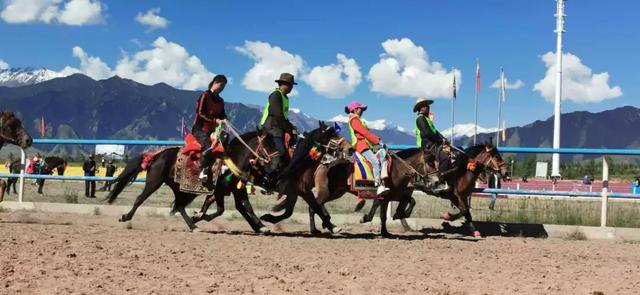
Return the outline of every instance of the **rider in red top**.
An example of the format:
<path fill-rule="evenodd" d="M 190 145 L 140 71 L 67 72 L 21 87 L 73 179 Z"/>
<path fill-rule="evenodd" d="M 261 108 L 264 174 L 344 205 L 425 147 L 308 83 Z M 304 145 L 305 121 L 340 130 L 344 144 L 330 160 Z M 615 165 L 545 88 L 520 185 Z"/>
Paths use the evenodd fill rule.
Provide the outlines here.
<path fill-rule="evenodd" d="M 377 194 L 379 195 L 388 190 L 385 185 L 381 177 L 382 171 L 387 170 L 387 164 L 383 154 L 379 160 L 376 155 L 379 151 L 384 149 L 384 145 L 381 143 L 380 138 L 372 133 L 368 128 L 365 121 L 362 120 L 361 117 L 367 108 L 367 106 L 355 101 L 345 107 L 345 112 L 349 114 L 349 119 L 348 123 L 353 147 L 360 154 L 372 165 L 375 184 L 377 187 Z"/>
<path fill-rule="evenodd" d="M 202 146 L 201 152 L 202 152 L 200 165 L 201 171 L 199 178 L 205 181 L 211 174 L 211 167 L 213 163 L 213 154 L 211 150 L 212 144 L 212 140 L 217 140 L 212 134 L 220 124 L 226 123 L 227 118 L 224 107 L 224 101 L 219 95 L 224 89 L 228 79 L 223 75 L 216 75 L 209 85 L 208 90 L 203 92 L 199 97 L 196 107 L 196 115 L 193 127 L 191 132 Z"/>

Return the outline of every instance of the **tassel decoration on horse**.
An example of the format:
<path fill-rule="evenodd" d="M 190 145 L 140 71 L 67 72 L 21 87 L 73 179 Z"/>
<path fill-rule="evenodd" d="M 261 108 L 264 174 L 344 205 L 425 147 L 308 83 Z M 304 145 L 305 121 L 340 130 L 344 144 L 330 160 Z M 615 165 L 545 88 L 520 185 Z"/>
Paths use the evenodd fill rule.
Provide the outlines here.
<path fill-rule="evenodd" d="M 467 164 L 467 170 L 472 172 L 476 170 L 476 161 L 471 159 L 470 159 Z"/>
<path fill-rule="evenodd" d="M 317 145 L 315 145 L 310 149 L 308 154 L 311 159 L 315 161 L 319 160 L 322 156 L 321 147 Z"/>

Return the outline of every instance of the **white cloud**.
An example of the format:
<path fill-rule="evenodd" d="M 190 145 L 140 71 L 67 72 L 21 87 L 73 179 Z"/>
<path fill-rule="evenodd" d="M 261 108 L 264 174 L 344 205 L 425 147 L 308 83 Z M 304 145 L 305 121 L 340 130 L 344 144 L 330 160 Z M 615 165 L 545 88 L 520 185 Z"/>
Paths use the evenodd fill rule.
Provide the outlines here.
<path fill-rule="evenodd" d="M 159 37 L 154 41 L 152 49 L 142 50 L 132 55 L 125 54 L 118 62 L 114 70 L 112 69 L 98 57 L 88 56 L 82 48 L 76 46 L 73 50 L 73 55 L 80 60 L 80 68 L 67 67 L 61 72 L 67 75 L 74 73 L 83 73 L 95 79 L 103 79 L 115 75 L 134 80 L 141 83 L 150 85 L 163 82 L 178 88 L 193 90 L 205 88 L 214 75 L 206 69 L 197 56 L 189 54 L 187 50 L 179 44 L 168 41 L 163 37 Z"/>
<path fill-rule="evenodd" d="M 102 6 L 99 0 L 91 1 L 93 0 L 71 0 L 65 4 L 65 6 L 58 18 L 58 21 L 64 24 L 80 26 L 86 24 L 95 24 L 103 22 L 103 18 L 101 14 Z"/>
<path fill-rule="evenodd" d="M 576 102 L 597 102 L 618 97 L 622 95 L 622 89 L 618 86 L 611 87 L 608 83 L 609 77 L 608 72 L 596 73 L 594 74 L 591 69 L 582 63 L 580 58 L 570 53 L 563 53 L 563 67 L 562 98 L 566 100 L 572 100 Z M 544 78 L 534 85 L 533 90 L 538 91 L 548 101 L 553 102 L 555 95 L 556 55 L 552 51 L 540 56 L 547 68 L 546 74 Z"/>
<path fill-rule="evenodd" d="M 235 50 L 246 55 L 255 61 L 253 67 L 245 74 L 242 83 L 247 89 L 262 92 L 270 92 L 277 86 L 274 82 L 282 72 L 287 72 L 297 76 L 303 70 L 304 62 L 301 56 L 287 52 L 279 47 L 270 45 L 269 43 L 258 41 L 245 41 L 244 46 L 235 47 Z"/>
<path fill-rule="evenodd" d="M 524 86 L 525 84 L 523 81 L 519 80 L 519 79 L 512 83 L 509 83 L 509 81 L 505 76 L 505 89 L 511 90 L 515 90 L 520 88 Z M 490 86 L 490 88 L 500 88 L 500 81 L 498 78 L 497 80 L 493 82 Z"/>
<path fill-rule="evenodd" d="M 102 15 L 103 7 L 99 0 L 71 0 L 67 1 L 59 0 L 6 0 L 4 9 L 0 12 L 0 16 L 5 22 L 15 24 L 40 22 L 49 24 L 54 23 L 77 26 L 103 23 L 104 19 Z"/>
<path fill-rule="evenodd" d="M 376 130 L 382 130 L 386 129 L 391 125 L 387 120 L 383 119 L 373 120 L 369 120 L 363 119 L 367 125 L 368 128 Z M 343 114 L 339 114 L 328 120 L 329 121 L 345 123 L 348 123 L 349 117 L 348 115 Z M 399 131 L 403 131 L 403 129 L 397 128 Z"/>
<path fill-rule="evenodd" d="M 10 69 L 8 68 L 10 67 L 9 64 L 4 61 L 5 60 L 0 59 L 0 70 Z"/>
<path fill-rule="evenodd" d="M 360 84 L 362 76 L 358 65 L 354 59 L 347 58 L 344 54 L 338 53 L 337 58 L 339 64 L 332 64 L 324 66 L 317 66 L 313 68 L 309 74 L 304 77 L 304 81 L 309 84 L 316 93 L 331 98 L 342 98 L 352 93 L 359 84 Z"/>
<path fill-rule="evenodd" d="M 455 74 L 458 87 L 461 83 L 461 75 L 460 70 L 448 71 L 438 62 L 430 62 L 427 53 L 423 47 L 415 45 L 411 40 L 407 38 L 401 39 L 389 39 L 382 43 L 385 53 L 381 55 L 379 62 L 373 65 L 369 71 L 368 78 L 371 82 L 371 91 L 393 96 L 414 96 L 412 97 L 425 96 L 431 98 L 448 98 L 452 96 L 452 87 L 453 75 Z"/>
<path fill-rule="evenodd" d="M 88 56 L 86 52 L 79 46 L 75 46 L 73 49 L 73 56 L 80 60 L 80 68 L 75 68 L 67 66 L 60 72 L 65 76 L 67 76 L 76 73 L 83 73 L 97 80 L 109 78 L 113 75 L 111 70 L 107 64 L 102 61 L 99 57 Z"/>
<path fill-rule="evenodd" d="M 148 27 L 149 30 L 152 30 L 160 28 L 165 28 L 168 26 L 169 22 L 167 19 L 159 15 L 160 11 L 160 8 L 153 8 L 148 11 L 144 14 L 138 13 L 135 18 L 136 21 L 141 24 Z"/>

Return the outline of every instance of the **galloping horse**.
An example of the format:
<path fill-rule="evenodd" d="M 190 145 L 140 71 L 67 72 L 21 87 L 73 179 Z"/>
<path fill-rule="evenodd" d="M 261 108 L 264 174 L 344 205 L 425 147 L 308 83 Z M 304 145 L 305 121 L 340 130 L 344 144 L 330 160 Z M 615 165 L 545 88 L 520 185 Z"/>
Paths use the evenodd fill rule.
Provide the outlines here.
<path fill-rule="evenodd" d="M 325 156 L 333 158 L 337 155 L 342 155 L 351 148 L 349 143 L 337 134 L 333 134 L 323 140 L 319 140 L 315 134 L 312 133 L 300 143 L 296 147 L 294 159 L 298 158 L 299 160 L 293 160 L 283 171 L 278 177 L 279 181 L 280 192 L 286 195 L 285 204 L 285 212 L 278 216 L 267 214 L 261 216 L 261 220 L 273 223 L 277 223 L 291 216 L 298 196 L 302 197 L 309 204 L 314 203 L 319 205 L 315 208 L 310 206 L 308 211 L 317 213 L 321 218 L 325 227 L 326 219 L 329 215 L 325 207 L 323 201 L 316 199 L 312 190 L 315 186 L 314 182 L 315 172 Z M 314 157 L 310 155 L 310 151 L 315 148 L 317 150 L 322 150 L 322 154 L 318 154 Z M 318 232 L 314 227 L 314 233 Z"/>
<path fill-rule="evenodd" d="M 448 177 L 454 185 L 451 190 L 435 194 L 428 188 L 418 183 L 413 183 L 413 187 L 408 186 L 417 171 L 424 176 L 434 172 L 428 170 L 429 166 L 425 165 L 423 151 L 417 148 L 400 151 L 397 156 L 402 159 L 393 164 L 389 181 L 391 190 L 384 195 L 380 203 L 381 235 L 389 235 L 386 226 L 386 213 L 389 201 L 411 193 L 414 188 L 450 201 L 459 209 L 458 213 L 452 214 L 447 212 L 441 217 L 446 220 L 452 221 L 464 216 L 473 235 L 477 237 L 481 236 L 480 232 L 475 229 L 470 211 L 470 197 L 475 187 L 475 182 L 481 173 L 489 170 L 499 172 L 503 174 L 507 172 L 507 168 L 496 148 L 489 143 L 473 146 L 467 149 L 464 154 L 461 154 L 455 169 Z M 404 208 L 410 201 L 406 199 L 399 199 L 400 203 L 397 213 L 405 212 Z M 375 205 L 371 213 L 375 212 Z"/>
<path fill-rule="evenodd" d="M 179 212 L 191 231 L 197 228 L 192 220 L 185 211 L 185 207 L 199 195 L 191 193 L 182 192 L 174 178 L 175 172 L 175 164 L 180 148 L 176 147 L 163 150 L 156 154 L 151 159 L 147 158 L 148 164 L 146 182 L 142 193 L 137 197 L 131 210 L 120 217 L 119 221 L 123 222 L 131 220 L 137 209 L 144 201 L 164 183 L 172 189 L 175 199 L 171 213 Z M 254 168 L 252 163 L 256 163 L 253 153 L 263 157 L 270 157 L 276 150 L 269 135 L 261 130 L 255 132 L 249 132 L 233 139 L 225 150 L 227 151 L 225 157 L 234 163 L 239 169 L 243 169 L 253 175 L 258 173 L 259 168 Z M 122 172 L 114 181 L 115 186 L 107 198 L 109 203 L 113 203 L 128 183 L 134 180 L 139 172 L 143 170 L 142 166 L 144 158 L 149 155 L 144 154 L 130 160 Z M 245 190 L 233 190 L 237 210 L 243 215 L 254 231 L 260 232 L 264 226 L 254 213 Z M 222 175 L 217 182 L 215 192 L 225 182 Z M 231 180 L 235 185 L 240 180 L 236 178 Z M 251 150 L 243 146 L 243 142 L 247 144 Z"/>
<path fill-rule="evenodd" d="M 311 163 L 319 159 L 313 160 L 314 156 L 320 156 L 320 154 L 327 146 L 330 141 L 337 138 L 336 130 L 332 127 L 325 125 L 324 122 L 319 122 L 319 128 L 308 133 L 305 138 L 299 141 L 296 147 L 293 158 L 288 166 L 284 169 L 279 178 L 293 176 L 294 170 L 296 174 Z M 207 197 L 200 212 L 193 217 L 195 223 L 201 220 L 210 221 L 219 216 L 224 212 L 224 196 L 232 189 L 234 197 L 238 194 L 246 195 L 245 188 L 233 190 L 236 186 L 232 181 L 231 183 L 217 186 L 214 195 Z M 334 225 L 330 221 L 330 217 L 322 205 L 317 202 L 312 194 L 303 196 L 303 199 L 308 203 L 309 207 L 318 212 L 323 222 L 323 226 L 332 232 L 336 230 Z M 207 216 L 206 211 L 215 200 L 217 209 L 215 213 Z M 269 218 L 264 216 L 260 219 L 270 222 Z M 281 189 L 287 186 L 280 183 Z M 295 183 L 295 177 L 293 177 L 291 183 Z"/>
<path fill-rule="evenodd" d="M 7 143 L 13 144 L 19 146 L 24 149 L 30 147 L 32 144 L 32 138 L 24 128 L 20 120 L 16 117 L 14 113 L 9 111 L 0 111 L 0 149 Z M 3 199 L 7 184 L 4 180 L 0 180 L 0 203 Z"/>

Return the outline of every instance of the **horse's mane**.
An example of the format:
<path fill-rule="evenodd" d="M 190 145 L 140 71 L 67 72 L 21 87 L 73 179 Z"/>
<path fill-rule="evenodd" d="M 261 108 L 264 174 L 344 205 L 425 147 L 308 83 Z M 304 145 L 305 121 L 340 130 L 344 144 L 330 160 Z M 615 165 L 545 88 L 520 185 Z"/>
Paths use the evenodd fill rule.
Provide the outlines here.
<path fill-rule="evenodd" d="M 396 153 L 396 155 L 403 159 L 405 159 L 414 155 L 421 151 L 420 150 L 419 148 L 410 148 L 402 150 L 401 150 Z"/>
<path fill-rule="evenodd" d="M 468 147 L 465 151 L 466 155 L 470 158 L 474 158 L 480 154 L 485 148 L 485 145 L 481 144 L 479 144 L 477 145 Z"/>

